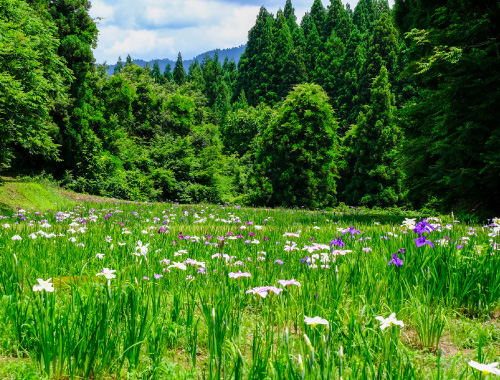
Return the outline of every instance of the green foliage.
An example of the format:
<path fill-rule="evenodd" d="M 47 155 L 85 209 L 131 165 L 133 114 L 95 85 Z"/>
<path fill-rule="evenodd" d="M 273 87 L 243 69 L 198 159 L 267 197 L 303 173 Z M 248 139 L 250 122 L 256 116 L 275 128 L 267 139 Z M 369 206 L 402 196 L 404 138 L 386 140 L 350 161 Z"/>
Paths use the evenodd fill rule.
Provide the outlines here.
<path fill-rule="evenodd" d="M 272 15 L 263 7 L 260 8 L 256 23 L 248 33 L 248 38 L 247 47 L 245 51 L 242 55 L 238 64 L 238 70 L 239 72 L 237 90 L 238 95 L 243 89 L 247 97 L 249 105 L 255 106 L 260 102 L 272 102 L 276 100 L 276 91 L 272 83 L 274 69 L 275 53 L 275 49 L 273 37 L 273 29 L 275 21 Z"/>
<path fill-rule="evenodd" d="M 226 83 L 224 79 L 224 71 L 219 60 L 218 53 L 216 51 L 213 59 L 208 56 L 205 56 L 201 65 L 201 70 L 203 75 L 204 85 L 203 91 L 206 97 L 207 97 L 208 105 L 214 111 L 214 121 L 222 124 L 225 117 L 230 107 L 231 92 L 230 91 L 231 79 L 227 78 L 230 83 Z M 225 67 L 230 70 L 228 66 Z M 229 76 L 232 75 L 228 73 Z"/>
<path fill-rule="evenodd" d="M 174 133 L 181 135 L 187 135 L 191 130 L 194 123 L 195 115 L 195 103 L 190 97 L 176 93 L 169 96 L 164 108 L 171 116 L 171 126 Z"/>
<path fill-rule="evenodd" d="M 54 140 L 57 127 L 50 116 L 50 112 L 67 101 L 67 95 L 64 83 L 70 79 L 70 72 L 65 66 L 64 60 L 57 55 L 59 41 L 54 23 L 49 18 L 46 11 L 33 9 L 23 1 L 0 0 L 0 156 L 0 166 L 10 164 L 15 155 L 38 155 L 56 159 L 59 155 L 58 146 Z"/>
<path fill-rule="evenodd" d="M 342 202 L 390 207 L 408 200 L 416 207 L 458 209 L 471 216 L 477 210 L 500 210 L 500 168 L 498 115 L 500 76 L 498 70 L 500 14 L 498 4 L 474 3 L 464 0 L 425 2 L 414 0 L 397 0 L 393 11 L 386 0 L 359 0 L 353 12 L 339 0 L 330 0 L 326 9 L 320 0 L 314 0 L 299 27 L 291 0 L 274 16 L 262 7 L 249 34 L 247 47 L 238 64 L 226 58 L 222 64 L 217 54 L 192 63 L 186 75 L 180 52 L 173 70 L 168 65 L 162 75 L 158 61 L 141 69 L 128 54 L 125 62 L 119 59 L 112 76 L 106 75 L 107 65 L 95 65 L 92 50 L 97 45 L 97 26 L 89 14 L 89 0 L 27 1 L 0 0 L 0 165 L 36 173 L 45 169 L 74 189 L 132 199 L 234 200 L 272 204 L 328 205 L 334 203 L 336 190 Z M 171 158 L 156 163 L 153 156 L 163 156 L 161 145 L 180 156 L 183 163 Z M 334 140 L 332 150 L 315 148 L 323 134 Z M 336 111 L 339 125 L 331 121 L 325 102 Z M 326 115 L 326 126 L 321 127 L 319 115 Z M 184 149 L 182 154 L 175 149 L 175 143 Z M 344 146 L 337 145 L 337 133 Z M 326 95 L 312 84 L 320 85 Z M 339 170 L 343 178 L 335 179 Z"/>
<path fill-rule="evenodd" d="M 275 205 L 290 205 L 315 207 L 330 205 L 335 201 L 338 151 L 338 138 L 336 134 L 337 125 L 326 94 L 318 85 L 310 84 L 297 85 L 286 98 L 279 110 L 277 116 L 263 133 L 259 147 L 256 153 L 256 175 L 254 179 L 257 189 L 257 198 L 266 204 Z"/>
<path fill-rule="evenodd" d="M 182 61 L 182 56 L 180 52 L 179 52 L 175 66 L 173 70 L 173 80 L 174 80 L 176 84 L 181 85 L 186 81 L 186 74 Z"/>
<path fill-rule="evenodd" d="M 236 110 L 228 115 L 225 124 L 221 127 L 222 140 L 226 153 L 236 153 L 240 157 L 249 152 L 254 153 L 255 149 L 255 140 L 259 138 L 262 133 L 269 125 L 276 115 L 276 111 L 265 105 L 260 105 L 257 107 L 246 107 Z"/>
<path fill-rule="evenodd" d="M 396 125 L 395 115 L 394 96 L 391 91 L 387 68 L 382 66 L 380 73 L 374 80 L 371 91 L 371 102 L 359 116 L 357 124 L 346 136 L 344 143 L 348 148 L 348 156 L 349 168 L 353 171 L 347 171 L 344 175 L 351 180 L 346 187 L 344 196 L 349 204 L 360 204 L 370 206 L 380 206 L 385 207 L 401 203 L 404 196 L 402 185 L 402 170 L 399 164 L 401 151 L 402 135 L 400 130 Z"/>
<path fill-rule="evenodd" d="M 499 55 L 500 47 L 500 15 L 498 2 L 441 1 L 434 3 L 428 3 L 396 1 L 396 18 L 400 27 L 407 35 L 409 50 L 408 58 L 410 62 L 407 70 L 413 74 L 420 89 L 418 95 L 405 108 L 402 115 L 407 121 L 406 168 L 411 200 L 419 207 L 435 198 L 439 199 L 441 207 L 468 210 L 500 210 L 500 157 L 498 148 L 500 141 L 499 114 L 500 91 Z"/>
<path fill-rule="evenodd" d="M 273 79 L 275 83 L 276 92 L 278 99 L 284 98 L 292 89 L 296 85 L 304 82 L 306 77 L 306 69 L 303 60 L 302 55 L 295 49 L 292 37 L 289 28 L 288 23 L 283 13 L 279 12 L 277 20 L 275 25 L 276 29 L 276 52 L 275 75 Z"/>
<path fill-rule="evenodd" d="M 160 67 L 157 59 L 154 63 L 152 71 L 150 72 L 150 76 L 153 78 L 156 83 L 163 84 L 164 82 L 164 78 L 162 74 L 161 75 Z"/>

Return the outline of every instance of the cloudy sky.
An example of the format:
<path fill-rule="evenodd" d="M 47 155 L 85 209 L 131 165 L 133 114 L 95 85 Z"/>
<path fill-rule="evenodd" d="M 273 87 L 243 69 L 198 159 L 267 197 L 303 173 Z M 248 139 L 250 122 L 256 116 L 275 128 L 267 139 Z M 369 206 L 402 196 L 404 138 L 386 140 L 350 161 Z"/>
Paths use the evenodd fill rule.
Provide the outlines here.
<path fill-rule="evenodd" d="M 91 17 L 97 18 L 99 33 L 98 46 L 94 52 L 97 63 L 107 62 L 111 64 L 115 63 L 119 55 L 124 60 L 128 53 L 134 59 L 157 59 L 167 58 L 175 60 L 180 50 L 184 59 L 190 59 L 203 52 L 217 48 L 223 49 L 238 46 L 246 43 L 248 30 L 254 25 L 260 6 L 264 5 L 269 11 L 275 14 L 278 9 L 284 7 L 285 0 L 118 0 L 92 0 Z M 304 13 L 310 9 L 314 0 L 292 0 L 299 22 Z M 349 2 L 352 8 L 358 0 L 343 0 L 344 4 Z M 330 1 L 322 0 L 325 7 Z"/>

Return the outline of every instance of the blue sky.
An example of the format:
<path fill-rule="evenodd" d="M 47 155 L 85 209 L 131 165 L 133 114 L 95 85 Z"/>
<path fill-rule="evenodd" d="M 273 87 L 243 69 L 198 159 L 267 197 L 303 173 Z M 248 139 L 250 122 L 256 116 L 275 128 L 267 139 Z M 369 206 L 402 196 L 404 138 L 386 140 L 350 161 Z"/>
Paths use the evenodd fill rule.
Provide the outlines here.
<path fill-rule="evenodd" d="M 98 22 L 99 35 L 98 46 L 94 52 L 97 63 L 107 62 L 114 64 L 120 55 L 124 60 L 128 53 L 135 59 L 141 58 L 146 60 L 168 58 L 175 60 L 180 50 L 184 59 L 189 59 L 203 52 L 217 48 L 228 48 L 238 46 L 246 43 L 248 30 L 254 25 L 260 6 L 264 5 L 269 11 L 275 14 L 278 9 L 284 7 L 285 0 L 240 0 L 236 1 L 224 0 L 93 0 L 90 14 Z M 292 0 L 299 23 L 304 13 L 310 9 L 314 0 Z M 349 2 L 352 8 L 358 0 L 343 0 L 344 4 Z M 329 4 L 329 0 L 322 0 L 325 6 Z"/>

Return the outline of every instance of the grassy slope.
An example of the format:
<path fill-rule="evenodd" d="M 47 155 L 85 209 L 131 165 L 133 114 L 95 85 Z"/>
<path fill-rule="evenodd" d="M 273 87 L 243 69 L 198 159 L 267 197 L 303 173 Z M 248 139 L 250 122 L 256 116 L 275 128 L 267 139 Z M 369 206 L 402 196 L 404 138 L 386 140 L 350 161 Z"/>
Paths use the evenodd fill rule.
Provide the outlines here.
<path fill-rule="evenodd" d="M 93 200 L 99 202 L 111 200 L 104 198 L 84 195 L 71 192 L 62 189 L 47 182 L 34 182 L 29 180 L 17 179 L 10 177 L 0 177 L 0 213 L 9 211 L 19 207 L 25 210 L 34 210 L 65 209 L 77 205 L 85 201 Z"/>

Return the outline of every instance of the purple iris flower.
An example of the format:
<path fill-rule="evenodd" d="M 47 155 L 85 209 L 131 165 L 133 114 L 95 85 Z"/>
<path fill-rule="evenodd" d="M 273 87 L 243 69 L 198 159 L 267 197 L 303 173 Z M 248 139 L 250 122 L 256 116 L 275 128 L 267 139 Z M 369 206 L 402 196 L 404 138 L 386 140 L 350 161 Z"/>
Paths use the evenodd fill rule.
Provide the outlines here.
<path fill-rule="evenodd" d="M 418 249 L 419 248 L 423 246 L 423 245 L 428 244 L 431 248 L 435 248 L 434 247 L 433 243 L 429 240 L 427 240 L 427 236 L 423 235 L 418 238 L 414 239 L 416 243 Z"/>
<path fill-rule="evenodd" d="M 423 219 L 421 222 L 417 223 L 413 231 L 421 236 L 424 232 L 430 233 L 436 229 L 425 220 L 427 219 Z"/>
<path fill-rule="evenodd" d="M 392 258 L 388 263 L 388 265 L 393 264 L 397 267 L 401 267 L 402 266 L 404 261 L 398 258 L 397 252 L 396 254 L 393 254 Z"/>
<path fill-rule="evenodd" d="M 398 253 L 404 254 L 406 252 L 406 248 L 402 248 L 398 250 Z"/>
<path fill-rule="evenodd" d="M 305 258 L 301 259 L 302 264 L 303 263 L 306 263 L 307 265 L 311 265 L 311 260 L 307 255 Z"/>
<path fill-rule="evenodd" d="M 275 262 L 276 263 L 280 264 L 278 265 L 283 265 L 283 261 L 279 259 L 276 259 Z"/>
<path fill-rule="evenodd" d="M 355 229 L 354 226 L 350 226 L 350 227 L 342 232 L 342 235 L 346 234 L 344 233 L 350 232 L 353 237 L 356 234 L 360 234 L 360 231 Z"/>
<path fill-rule="evenodd" d="M 335 239 L 330 242 L 330 246 L 339 246 L 341 249 L 344 245 L 345 247 L 345 243 L 342 240 L 340 236 L 339 238 Z M 359 231 L 358 232 L 359 234 Z"/>

